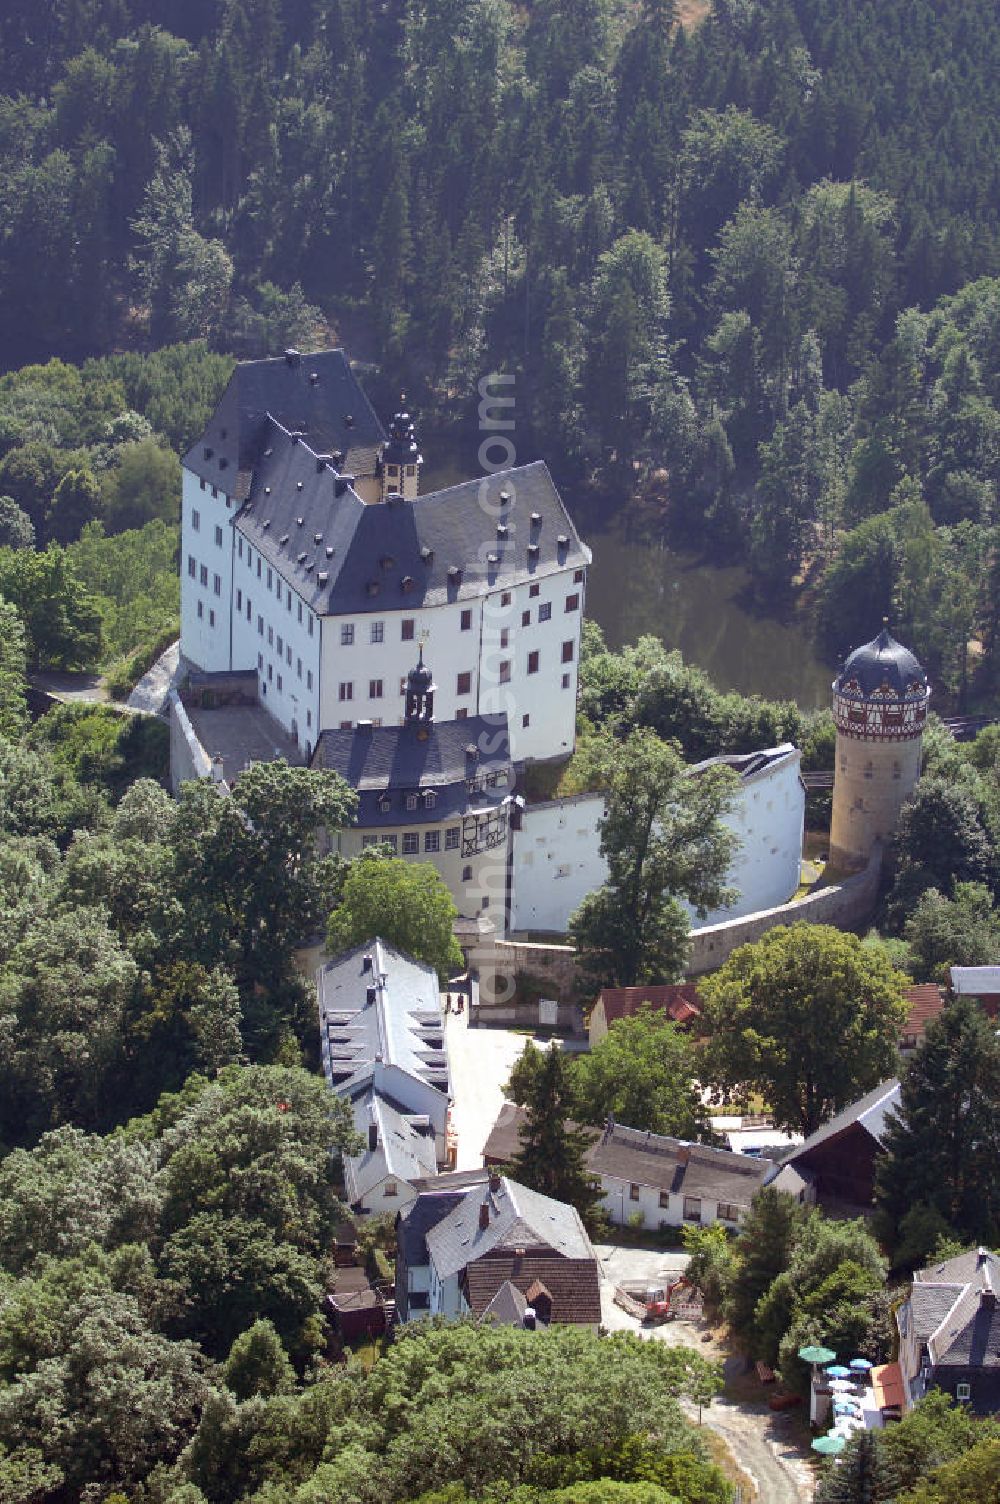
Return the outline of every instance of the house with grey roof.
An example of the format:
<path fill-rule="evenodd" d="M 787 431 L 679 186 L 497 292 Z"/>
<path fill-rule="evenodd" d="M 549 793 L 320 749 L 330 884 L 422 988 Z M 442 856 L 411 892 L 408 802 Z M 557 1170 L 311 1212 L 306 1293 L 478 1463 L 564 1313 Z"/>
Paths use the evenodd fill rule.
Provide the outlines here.
<path fill-rule="evenodd" d="M 590 1128 L 591 1141 L 585 1155 L 585 1166 L 601 1182 L 601 1206 L 613 1223 L 624 1226 L 631 1223 L 654 1230 L 688 1224 L 709 1225 L 719 1222 L 736 1230 L 755 1194 L 776 1165 L 766 1159 L 634 1129 L 609 1120 L 603 1129 Z M 520 1148 L 520 1136 L 526 1110 L 511 1103 L 504 1103 L 484 1148 L 484 1163 L 494 1168 L 511 1162 Z"/>
<path fill-rule="evenodd" d="M 596 1255 L 576 1209 L 493 1173 L 485 1182 L 452 1192 L 435 1190 L 423 1193 L 400 1214 L 397 1224 L 397 1308 L 403 1321 L 429 1315 L 456 1317 L 467 1315 L 529 1327 L 560 1322 L 595 1327 L 600 1323 L 600 1278 Z"/>
<path fill-rule="evenodd" d="M 1000 1257 L 982 1246 L 915 1272 L 909 1297 L 897 1308 L 896 1319 L 899 1335 L 899 1362 L 905 1406 L 911 1407 L 931 1388 L 941 1389 L 979 1415 L 1000 1414 L 1000 1315 L 996 1306 L 1000 1285 Z"/>
<path fill-rule="evenodd" d="M 377 937 L 328 961 L 316 974 L 322 1065 L 330 1087 L 351 1102 L 356 1128 L 365 1145 L 359 1153 L 344 1159 L 345 1192 L 352 1209 L 361 1213 L 395 1212 L 416 1196 L 411 1183 L 435 1174 L 449 1160 L 448 1127 L 452 1091 L 437 976 L 433 968 L 398 951 Z"/>

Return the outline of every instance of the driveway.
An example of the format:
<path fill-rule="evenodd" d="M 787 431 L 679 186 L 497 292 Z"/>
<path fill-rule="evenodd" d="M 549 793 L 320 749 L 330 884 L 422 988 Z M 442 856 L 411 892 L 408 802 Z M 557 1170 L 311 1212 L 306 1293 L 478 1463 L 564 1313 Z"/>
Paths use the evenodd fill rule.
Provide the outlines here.
<path fill-rule="evenodd" d="M 453 1013 L 446 1015 L 446 1035 L 454 1098 L 452 1118 L 457 1137 L 457 1170 L 482 1168 L 483 1149 L 504 1100 L 503 1087 L 514 1064 L 529 1039 L 525 1034 L 501 1029 L 481 1027 L 470 1029 L 467 1009 L 461 1016 Z"/>
<path fill-rule="evenodd" d="M 753 1482 L 760 1504 L 809 1504 L 813 1496 L 814 1474 L 802 1450 L 792 1438 L 794 1423 L 790 1415 L 770 1412 L 764 1397 L 758 1402 L 736 1402 L 723 1396 L 702 1411 L 702 1422 L 722 1437 L 740 1470 Z M 613 1294 L 616 1284 L 664 1286 L 683 1273 L 689 1256 L 679 1249 L 650 1250 L 621 1247 L 612 1243 L 594 1245 L 601 1264 L 602 1324 L 611 1331 L 632 1330 L 647 1339 L 673 1346 L 690 1346 L 710 1360 L 722 1362 L 727 1380 L 743 1372 L 743 1359 L 725 1353 L 704 1321 L 675 1320 L 655 1327 L 645 1327 L 614 1303 Z M 698 1407 L 685 1403 L 684 1407 L 692 1420 L 698 1421 Z"/>

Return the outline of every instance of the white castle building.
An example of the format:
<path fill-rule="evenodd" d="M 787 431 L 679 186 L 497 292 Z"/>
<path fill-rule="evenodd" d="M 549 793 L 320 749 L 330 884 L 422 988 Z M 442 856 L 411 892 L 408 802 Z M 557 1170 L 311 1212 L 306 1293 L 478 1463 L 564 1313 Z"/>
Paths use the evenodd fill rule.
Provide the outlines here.
<path fill-rule="evenodd" d="M 181 540 L 181 655 L 188 667 L 207 672 L 255 672 L 259 699 L 310 762 L 322 732 L 403 724 L 407 678 L 421 646 L 435 673 L 437 721 L 507 715 L 510 757 L 514 762 L 566 757 L 574 748 L 578 656 L 590 551 L 583 545 L 544 464 L 539 462 L 422 496 L 418 493 L 421 458 L 408 415 L 398 413 L 387 436 L 340 349 L 307 356 L 290 349 L 283 357 L 239 364 L 203 434 L 184 457 Z"/>

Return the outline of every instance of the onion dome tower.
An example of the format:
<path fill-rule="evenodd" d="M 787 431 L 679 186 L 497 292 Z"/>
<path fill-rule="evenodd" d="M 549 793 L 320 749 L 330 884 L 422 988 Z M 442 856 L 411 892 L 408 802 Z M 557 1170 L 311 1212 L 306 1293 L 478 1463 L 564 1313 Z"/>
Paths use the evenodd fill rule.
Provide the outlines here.
<path fill-rule="evenodd" d="M 922 738 L 930 693 L 926 674 L 914 655 L 890 635 L 886 621 L 878 636 L 849 655 L 833 685 L 833 710 L 836 727 L 836 751 L 830 847 L 831 860 L 841 866 L 865 865 L 876 842 L 886 842 L 894 836 L 902 804 L 913 791 L 920 774 Z"/>
<path fill-rule="evenodd" d="M 430 670 L 424 665 L 421 644 L 417 665 L 407 674 L 404 719 L 406 725 L 426 726 L 433 721 L 433 704 L 436 687 Z"/>
<path fill-rule="evenodd" d="M 381 458 L 382 501 L 400 497 L 404 500 L 411 501 L 417 497 L 419 489 L 419 474 L 423 461 L 415 434 L 414 424 L 408 412 L 401 408 L 394 416 L 390 427 L 389 438 L 384 447 Z M 400 400 L 405 403 L 405 393 Z"/>

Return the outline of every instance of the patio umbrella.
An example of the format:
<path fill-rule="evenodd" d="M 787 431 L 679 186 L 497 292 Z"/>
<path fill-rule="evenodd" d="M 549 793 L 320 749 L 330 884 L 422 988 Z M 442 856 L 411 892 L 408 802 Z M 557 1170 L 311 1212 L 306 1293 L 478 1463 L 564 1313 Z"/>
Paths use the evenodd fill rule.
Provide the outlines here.
<path fill-rule="evenodd" d="M 824 1455 L 835 1455 L 842 1451 L 846 1445 L 846 1438 L 831 1432 L 814 1439 L 811 1444 L 813 1450 Z"/>
<path fill-rule="evenodd" d="M 816 1345 L 803 1346 L 798 1351 L 798 1356 L 805 1362 L 813 1364 L 823 1364 L 831 1362 L 835 1359 L 836 1353 L 826 1348 Z"/>
<path fill-rule="evenodd" d="M 851 1380 L 842 1378 L 835 1378 L 830 1380 L 827 1387 L 836 1393 L 850 1392 L 853 1388 Z"/>
<path fill-rule="evenodd" d="M 874 1365 L 864 1357 L 857 1357 L 849 1361 L 849 1368 L 853 1371 L 860 1373 L 867 1373 Z"/>
<path fill-rule="evenodd" d="M 833 1379 L 849 1379 L 851 1370 L 843 1365 L 832 1364 L 826 1367 L 825 1372 L 827 1376 Z"/>

